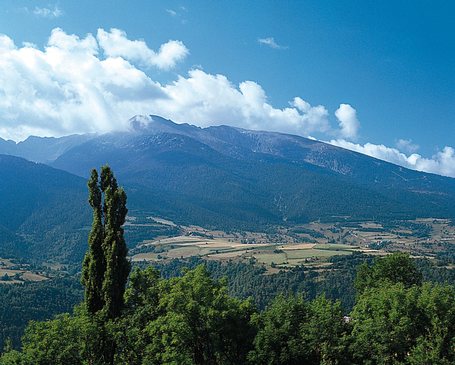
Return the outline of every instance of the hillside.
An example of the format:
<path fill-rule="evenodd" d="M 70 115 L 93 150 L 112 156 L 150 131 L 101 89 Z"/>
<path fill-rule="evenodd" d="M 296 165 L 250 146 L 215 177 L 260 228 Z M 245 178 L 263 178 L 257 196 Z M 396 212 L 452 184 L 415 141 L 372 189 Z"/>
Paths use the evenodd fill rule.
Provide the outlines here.
<path fill-rule="evenodd" d="M 204 226 L 231 228 L 261 229 L 271 224 L 298 223 L 314 220 L 335 221 L 341 219 L 396 219 L 420 217 L 453 217 L 455 213 L 455 179 L 410 170 L 354 152 L 317 141 L 293 135 L 247 130 L 225 126 L 201 128 L 186 124 L 177 124 L 157 116 L 137 116 L 130 120 L 130 131 L 97 135 L 76 135 L 59 138 L 47 138 L 31 137 L 19 144 L 0 140 L 0 151 L 47 163 L 54 167 L 86 178 L 92 168 L 109 163 L 127 189 L 130 205 L 133 210 L 160 215 L 184 224 L 195 223 Z"/>
<path fill-rule="evenodd" d="M 30 255 L 35 259 L 55 258 L 62 261 L 79 259 L 85 249 L 87 232 L 90 221 L 90 213 L 86 204 L 86 188 L 84 179 L 42 164 L 33 163 L 13 156 L 0 155 L 0 257 L 21 257 Z"/>
<path fill-rule="evenodd" d="M 109 163 L 126 189 L 128 196 L 128 206 L 132 216 L 159 216 L 169 218 L 178 224 L 195 224 L 205 227 L 241 230 L 268 230 L 271 226 L 297 224 L 315 220 L 325 221 L 410 219 L 416 217 L 435 217 L 450 218 L 455 216 L 455 179 L 408 170 L 401 167 L 320 142 L 292 135 L 246 130 L 224 126 L 200 128 L 186 124 L 177 124 L 159 117 L 133 117 L 130 132 L 50 138 L 31 137 L 19 144 L 0 140 L 0 149 L 11 154 L 26 154 L 29 158 L 48 162 L 54 168 L 3 154 L 0 159 L 0 208 L 1 256 L 32 256 L 36 258 L 78 261 L 86 247 L 87 227 L 90 223 L 90 214 L 86 200 L 86 179 L 91 169 Z M 151 238 L 160 233 L 146 225 L 128 227 L 129 242 L 132 246 L 144 239 Z"/>
<path fill-rule="evenodd" d="M 131 119 L 132 132 L 126 133 L 113 133 L 99 136 L 70 149 L 55 160 L 52 166 L 86 177 L 90 168 L 108 162 L 127 187 L 134 187 L 129 196 L 145 210 L 152 210 L 182 220 L 201 224 L 260 225 L 305 221 L 317 219 L 334 220 L 344 217 L 356 219 L 387 218 L 403 218 L 419 216 L 453 217 L 455 204 L 455 179 L 413 171 L 357 153 L 306 138 L 276 133 L 244 130 L 225 126 L 200 128 L 186 124 L 177 124 L 159 117 L 153 116 L 148 118 L 138 117 Z M 143 194 L 159 196 L 160 205 L 144 198 Z M 141 196 L 136 200 L 135 193 L 139 191 Z"/>

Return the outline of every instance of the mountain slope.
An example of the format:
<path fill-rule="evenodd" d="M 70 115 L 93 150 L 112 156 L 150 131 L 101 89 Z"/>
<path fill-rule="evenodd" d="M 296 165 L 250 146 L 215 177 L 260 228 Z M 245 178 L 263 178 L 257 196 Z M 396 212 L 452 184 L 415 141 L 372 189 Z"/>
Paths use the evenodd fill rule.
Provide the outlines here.
<path fill-rule="evenodd" d="M 253 226 L 279 223 L 285 221 L 301 222 L 313 219 L 334 219 L 344 216 L 360 219 L 383 218 L 406 218 L 418 216 L 453 217 L 455 204 L 455 179 L 408 170 L 401 167 L 344 149 L 301 137 L 277 133 L 244 130 L 225 126 L 200 128 L 186 124 L 176 124 L 158 116 L 132 118 L 132 131 L 128 133 L 113 133 L 99 136 L 69 150 L 54 161 L 52 166 L 86 177 L 90 169 L 108 162 L 126 187 L 132 187 L 132 200 L 144 209 L 160 213 L 170 212 L 175 218 L 200 224 Z M 158 198 L 159 204 L 146 196 L 150 193 Z"/>
<path fill-rule="evenodd" d="M 90 224 L 90 213 L 86 203 L 86 184 L 84 179 L 42 164 L 33 163 L 17 157 L 0 155 L 0 256 L 24 256 L 31 255 L 36 259 L 54 258 L 65 261 L 80 257 L 85 250 L 88 225 Z"/>

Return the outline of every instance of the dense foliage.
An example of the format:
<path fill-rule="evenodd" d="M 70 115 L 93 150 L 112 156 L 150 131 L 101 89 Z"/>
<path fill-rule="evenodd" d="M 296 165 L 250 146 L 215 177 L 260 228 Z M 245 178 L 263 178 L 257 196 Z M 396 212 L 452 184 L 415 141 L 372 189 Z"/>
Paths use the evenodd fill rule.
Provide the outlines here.
<path fill-rule="evenodd" d="M 230 295 L 226 279 L 214 279 L 205 265 L 185 270 L 182 276 L 175 276 L 179 265 L 167 267 L 169 278 L 161 277 L 157 269 L 149 267 L 142 270 L 138 268 L 131 274 L 128 287 L 126 283 L 130 271 L 123 228 L 127 211 L 125 192 L 119 187 L 110 168 L 104 165 L 99 176 L 95 169 L 89 181 L 89 201 L 93 211 L 93 222 L 89 237 L 89 248 L 83 262 L 81 282 L 85 287 L 84 303 L 75 307 L 72 314 L 61 314 L 50 320 L 29 322 L 22 339 L 21 351 L 13 349 L 13 343 L 8 340 L 0 360 L 0 365 L 80 364 L 107 365 L 121 364 L 218 365 L 248 364 L 252 365 L 337 364 L 452 364 L 455 360 L 455 289 L 453 285 L 428 283 L 408 254 L 397 253 L 359 266 L 356 277 L 348 270 L 348 281 L 358 290 L 349 315 L 339 302 L 327 297 L 323 286 L 316 285 L 315 273 L 298 268 L 266 277 L 263 268 L 239 264 L 221 265 L 212 270 L 214 277 L 227 267 L 234 271 L 227 277 L 241 279 L 245 267 L 254 271 L 250 284 L 234 282 L 239 298 L 273 288 L 272 293 L 281 293 L 273 299 L 265 297 L 255 301 L 266 308 L 257 307 L 252 298 L 241 299 Z M 342 259 L 334 258 L 332 264 L 343 263 Z M 334 280 L 328 273 L 323 282 Z M 315 295 L 322 289 L 323 295 Z"/>
<path fill-rule="evenodd" d="M 14 347 L 19 347 L 21 337 L 27 324 L 31 320 L 40 321 L 47 320 L 53 317 L 58 313 L 69 312 L 82 298 L 82 288 L 76 279 L 72 278 L 56 278 L 43 282 L 31 282 L 18 285 L 0 285 L 0 349 L 2 349 L 6 343 L 7 339 L 11 339 Z"/>
<path fill-rule="evenodd" d="M 312 300 L 323 293 L 327 299 L 340 301 L 345 315 L 351 311 L 355 303 L 356 292 L 354 286 L 354 280 L 359 267 L 365 262 L 372 263 L 372 258 L 365 255 L 356 254 L 351 256 L 338 256 L 330 258 L 331 268 L 321 272 L 317 272 L 308 267 L 303 266 L 271 274 L 267 273 L 266 269 L 253 263 L 206 261 L 196 257 L 185 260 L 176 259 L 169 262 L 155 265 L 162 277 L 169 278 L 183 275 L 181 271 L 187 268 L 193 269 L 204 263 L 212 278 L 218 279 L 227 278 L 227 288 L 229 295 L 242 299 L 250 298 L 258 310 L 263 310 L 280 294 L 286 296 L 293 294 L 301 293 L 306 300 Z M 29 320 L 41 321 L 51 318 L 57 314 L 70 311 L 84 296 L 77 276 L 73 276 L 39 283 L 32 282 L 21 285 L 6 285 L 0 286 L 1 308 L 0 327 L 2 331 L 0 337 L 0 350 L 4 347 L 6 338 L 12 338 L 15 349 L 19 347 L 21 337 Z M 437 283 L 455 285 L 455 270 L 447 269 L 443 263 L 439 266 L 428 260 L 413 260 L 426 281 Z"/>
<path fill-rule="evenodd" d="M 375 282 L 368 281 L 359 291 L 353 310 L 346 316 L 339 302 L 319 296 L 312 300 L 306 300 L 300 295 L 279 295 L 262 311 L 258 311 L 249 299 L 236 299 L 230 296 L 225 282 L 212 279 L 206 268 L 201 265 L 179 277 L 164 279 L 155 268 L 137 269 L 132 273 L 125 295 L 125 307 L 119 318 L 109 319 L 88 313 L 85 306 L 78 306 L 72 315 L 65 314 L 44 322 L 32 322 L 25 332 L 21 351 L 9 350 L 0 359 L 1 365 L 22 364 L 220 364 L 452 364 L 455 360 L 455 286 L 410 280 L 406 275 L 392 275 L 390 269 L 396 264 L 394 272 L 403 273 L 403 267 L 419 274 L 408 255 L 394 254 L 378 260 L 373 265 L 359 271 L 356 282 L 361 282 L 360 277 L 366 270 L 377 278 Z M 114 344 L 109 355 L 104 354 L 106 342 Z"/>

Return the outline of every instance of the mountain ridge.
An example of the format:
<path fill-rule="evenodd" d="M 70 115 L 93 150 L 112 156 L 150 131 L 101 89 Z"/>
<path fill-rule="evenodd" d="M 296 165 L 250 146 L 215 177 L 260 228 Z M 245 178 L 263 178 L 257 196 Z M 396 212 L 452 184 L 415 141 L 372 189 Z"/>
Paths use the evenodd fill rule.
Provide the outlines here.
<path fill-rule="evenodd" d="M 167 212 L 173 212 L 176 219 L 181 212 L 185 222 L 189 221 L 195 210 L 204 216 L 197 222 L 216 225 L 223 220 L 240 223 L 249 221 L 275 224 L 289 220 L 297 222 L 343 216 L 361 219 L 390 216 L 399 218 L 421 216 L 454 217 L 455 203 L 455 179 L 411 170 L 352 151 L 307 138 L 281 133 L 249 130 L 226 126 L 197 127 L 189 124 L 179 124 L 167 119 L 153 115 L 131 117 L 129 131 L 96 135 L 76 135 L 59 138 L 30 138 L 18 145 L 20 154 L 33 154 L 37 148 L 42 153 L 35 156 L 35 160 L 42 160 L 51 166 L 87 178 L 91 169 L 109 163 L 125 187 L 132 187 L 132 199 L 145 210 L 156 211 L 155 203 L 145 204 L 139 192 L 161 202 L 161 208 Z"/>
<path fill-rule="evenodd" d="M 243 206 L 243 211 L 250 220 L 254 205 L 266 215 L 274 216 L 273 223 L 290 219 L 298 221 L 341 215 L 355 216 L 364 218 L 391 214 L 397 216 L 440 215 L 453 215 L 452 203 L 455 199 L 455 179 L 414 171 L 338 147 L 302 137 L 273 132 L 253 131 L 226 126 L 198 127 L 187 124 L 178 124 L 157 116 L 131 118 L 132 130 L 126 133 L 112 133 L 99 136 L 69 150 L 56 159 L 51 165 L 80 176 L 87 176 L 91 167 L 108 162 L 126 185 L 141 185 L 169 196 L 178 195 L 188 202 L 198 201 L 198 205 L 216 212 L 223 209 L 235 215 L 233 207 Z M 318 200 L 331 202 L 326 206 L 318 204 Z M 227 199 L 231 208 L 223 207 Z"/>

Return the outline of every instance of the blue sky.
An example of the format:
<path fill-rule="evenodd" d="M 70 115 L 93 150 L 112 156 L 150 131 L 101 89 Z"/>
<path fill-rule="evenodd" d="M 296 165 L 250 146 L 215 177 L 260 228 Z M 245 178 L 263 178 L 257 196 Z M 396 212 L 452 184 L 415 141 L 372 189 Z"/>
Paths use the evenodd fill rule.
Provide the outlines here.
<path fill-rule="evenodd" d="M 228 124 L 247 128 L 273 130 L 310 136 L 412 168 L 455 176 L 455 42 L 455 4 L 449 1 L 138 1 L 23 1 L 3 0 L 0 12 L 0 32 L 3 36 L 3 54 L 0 65 L 0 138 L 24 139 L 29 134 L 58 135 L 125 128 L 127 119 L 135 114 L 161 114 L 178 122 L 188 122 L 199 125 Z"/>

